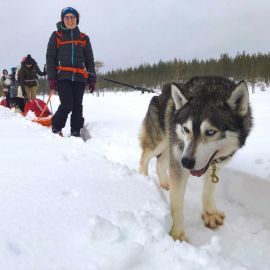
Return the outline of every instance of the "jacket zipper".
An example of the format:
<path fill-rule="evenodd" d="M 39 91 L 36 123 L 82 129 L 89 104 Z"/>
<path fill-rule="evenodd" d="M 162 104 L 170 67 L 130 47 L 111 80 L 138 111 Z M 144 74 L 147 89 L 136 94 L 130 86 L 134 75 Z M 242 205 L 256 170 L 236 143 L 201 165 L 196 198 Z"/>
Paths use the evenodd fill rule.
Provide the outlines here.
<path fill-rule="evenodd" d="M 74 67 L 74 43 L 72 43 L 72 60 L 71 58 L 72 62 L 72 67 Z M 73 30 L 71 30 L 71 39 L 73 42 Z M 74 81 L 74 71 L 72 74 L 72 81 Z"/>

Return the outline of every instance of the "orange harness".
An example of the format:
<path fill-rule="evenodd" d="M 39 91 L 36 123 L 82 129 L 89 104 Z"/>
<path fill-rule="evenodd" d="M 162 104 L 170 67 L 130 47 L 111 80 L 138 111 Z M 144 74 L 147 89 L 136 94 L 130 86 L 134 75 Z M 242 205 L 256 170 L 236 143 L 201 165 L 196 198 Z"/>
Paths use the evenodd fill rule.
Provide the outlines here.
<path fill-rule="evenodd" d="M 70 44 L 75 44 L 77 47 L 79 44 L 82 45 L 85 49 L 86 45 L 86 39 L 83 40 L 86 34 L 80 33 L 81 40 L 76 40 L 62 41 L 62 33 L 58 31 L 56 31 L 56 38 L 57 48 L 58 48 L 63 45 Z M 68 71 L 81 74 L 83 75 L 86 80 L 89 76 L 88 72 L 83 68 L 70 67 L 62 66 L 57 66 L 56 69 L 62 71 Z"/>
<path fill-rule="evenodd" d="M 59 70 L 64 71 L 68 71 L 76 73 L 79 73 L 83 75 L 86 80 L 89 76 L 88 72 L 84 69 L 83 68 L 69 67 L 61 66 L 57 66 L 56 69 Z"/>
<path fill-rule="evenodd" d="M 86 46 L 86 39 L 83 38 L 86 36 L 84 33 L 80 33 L 81 40 L 76 40 L 62 41 L 62 33 L 58 31 L 56 31 L 56 35 L 57 35 L 56 39 L 57 47 L 58 48 L 63 45 L 68 44 L 75 44 L 76 46 L 80 44 L 85 48 Z"/>

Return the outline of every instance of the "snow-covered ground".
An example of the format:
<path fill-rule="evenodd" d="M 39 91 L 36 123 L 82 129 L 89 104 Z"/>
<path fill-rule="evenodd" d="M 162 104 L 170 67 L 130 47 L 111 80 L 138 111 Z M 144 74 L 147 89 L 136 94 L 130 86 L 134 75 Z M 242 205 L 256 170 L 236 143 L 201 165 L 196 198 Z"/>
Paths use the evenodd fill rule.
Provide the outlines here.
<path fill-rule="evenodd" d="M 156 161 L 151 161 L 149 178 L 138 174 L 138 167 L 140 152 L 138 137 L 139 128 L 152 95 L 136 92 L 125 94 L 106 93 L 98 97 L 94 95 L 85 95 L 84 104 L 84 115 L 92 138 L 85 143 L 79 138 L 68 137 L 62 138 L 51 133 L 48 129 L 30 121 L 33 115 L 29 115 L 25 118 L 4 107 L 0 107 L 0 214 L 0 270 L 147 270 L 212 269 L 263 270 L 270 269 L 270 148 L 268 138 L 270 107 L 270 90 L 263 92 L 256 90 L 256 94 L 250 95 L 254 116 L 254 127 L 245 147 L 239 151 L 225 169 L 221 172 L 217 195 L 217 206 L 226 213 L 225 225 L 215 231 L 209 229 L 204 226 L 201 219 L 201 192 L 202 184 L 200 178 L 191 178 L 188 185 L 185 202 L 185 225 L 189 243 L 175 242 L 168 234 L 171 224 L 171 220 L 168 199 L 168 192 L 160 189 L 154 170 Z M 58 105 L 58 97 L 54 96 L 52 104 L 55 111 Z M 63 134 L 69 136 L 69 122 Z"/>

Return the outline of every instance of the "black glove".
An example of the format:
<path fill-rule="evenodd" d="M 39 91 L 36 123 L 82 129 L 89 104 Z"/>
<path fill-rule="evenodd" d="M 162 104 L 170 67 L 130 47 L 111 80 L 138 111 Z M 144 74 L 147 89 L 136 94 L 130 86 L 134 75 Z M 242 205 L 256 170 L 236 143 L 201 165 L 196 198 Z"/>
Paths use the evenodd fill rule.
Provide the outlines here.
<path fill-rule="evenodd" d="M 96 87 L 96 83 L 89 83 L 89 87 L 90 93 L 93 93 L 95 91 Z"/>
<path fill-rule="evenodd" d="M 43 73 L 45 77 L 47 74 L 47 65 L 45 64 L 43 69 Z"/>
<path fill-rule="evenodd" d="M 95 91 L 96 87 L 97 77 L 96 79 L 96 74 L 92 73 L 90 73 L 89 76 L 88 81 L 90 93 L 93 93 Z"/>

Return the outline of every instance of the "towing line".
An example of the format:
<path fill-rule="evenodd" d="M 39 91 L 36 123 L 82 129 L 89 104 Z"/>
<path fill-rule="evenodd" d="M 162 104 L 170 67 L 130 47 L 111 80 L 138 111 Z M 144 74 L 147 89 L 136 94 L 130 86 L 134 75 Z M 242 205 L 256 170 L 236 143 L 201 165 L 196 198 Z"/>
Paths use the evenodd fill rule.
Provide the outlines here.
<path fill-rule="evenodd" d="M 160 92 L 160 91 L 147 88 L 134 85 L 133 85 L 126 83 L 111 79 L 104 77 L 100 76 L 98 77 L 102 79 L 102 80 L 110 82 L 124 86 L 135 89 L 135 90 L 139 90 L 143 93 L 146 92 L 150 93 L 154 93 L 159 94 Z"/>

